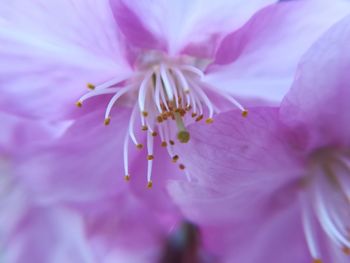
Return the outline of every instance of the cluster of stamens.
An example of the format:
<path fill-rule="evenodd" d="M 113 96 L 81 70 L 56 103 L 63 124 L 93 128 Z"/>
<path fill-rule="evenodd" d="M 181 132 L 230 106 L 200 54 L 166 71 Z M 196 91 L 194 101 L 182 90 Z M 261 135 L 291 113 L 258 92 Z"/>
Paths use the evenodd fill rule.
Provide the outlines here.
<path fill-rule="evenodd" d="M 142 137 L 146 137 L 148 167 L 147 170 L 147 186 L 152 188 L 152 168 L 154 157 L 153 148 L 155 137 L 159 136 L 161 145 L 166 149 L 173 162 L 177 163 L 180 159 L 179 155 L 174 152 L 175 136 L 180 143 L 187 143 L 190 139 L 190 134 L 186 128 L 189 123 L 201 121 L 207 115 L 205 123 L 210 124 L 214 122 L 213 115 L 221 110 L 209 99 L 206 90 L 210 89 L 227 100 L 232 103 L 242 111 L 242 116 L 247 116 L 247 111 L 230 95 L 212 88 L 201 81 L 204 75 L 200 69 L 185 62 L 180 60 L 170 60 L 162 56 L 156 56 L 154 60 L 141 65 L 138 72 L 131 78 L 127 80 L 113 79 L 97 86 L 90 84 L 86 85 L 91 91 L 87 93 L 78 100 L 77 106 L 81 107 L 84 101 L 90 98 L 101 95 L 109 94 L 113 95 L 108 104 L 105 113 L 104 125 L 109 125 L 111 121 L 111 111 L 113 107 L 120 98 L 128 94 L 137 99 L 133 107 L 129 121 L 128 130 L 124 142 L 124 156 L 125 180 L 130 180 L 128 157 L 129 155 L 129 140 L 131 139 L 138 149 L 142 149 L 143 145 L 138 138 Z M 186 165 L 179 163 L 179 169 L 184 170 Z"/>
<path fill-rule="evenodd" d="M 317 235 L 317 225 L 319 225 L 328 238 L 331 244 L 338 248 L 347 255 L 350 255 L 350 158 L 350 152 L 328 149 L 323 149 L 318 151 L 312 156 L 310 164 L 310 175 L 305 182 L 304 186 L 307 191 L 301 192 L 302 218 L 304 231 L 309 250 L 313 258 L 313 263 L 322 263 L 322 254 L 320 248 L 319 239 Z"/>

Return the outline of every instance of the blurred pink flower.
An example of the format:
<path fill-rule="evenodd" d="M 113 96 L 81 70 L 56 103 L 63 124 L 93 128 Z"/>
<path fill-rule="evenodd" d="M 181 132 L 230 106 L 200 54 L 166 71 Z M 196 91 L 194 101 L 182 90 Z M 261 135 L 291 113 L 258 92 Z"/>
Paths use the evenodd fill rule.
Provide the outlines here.
<path fill-rule="evenodd" d="M 221 114 L 217 119 L 215 126 L 208 128 L 193 126 L 189 128 L 194 137 L 184 156 L 189 159 L 193 173 L 196 177 L 193 183 L 175 182 L 170 186 L 170 191 L 185 215 L 201 225 L 217 225 L 221 242 L 226 242 L 227 247 L 221 248 L 226 255 L 227 262 L 315 262 L 349 262 L 350 246 L 350 77 L 350 54 L 348 50 L 350 39 L 350 16 L 347 17 L 330 29 L 309 51 L 301 61 L 293 86 L 279 108 L 252 108 L 249 120 L 241 120 L 231 113 Z M 220 137 L 220 141 L 216 140 L 207 143 L 213 136 Z M 215 240 L 210 241 L 215 245 Z"/>

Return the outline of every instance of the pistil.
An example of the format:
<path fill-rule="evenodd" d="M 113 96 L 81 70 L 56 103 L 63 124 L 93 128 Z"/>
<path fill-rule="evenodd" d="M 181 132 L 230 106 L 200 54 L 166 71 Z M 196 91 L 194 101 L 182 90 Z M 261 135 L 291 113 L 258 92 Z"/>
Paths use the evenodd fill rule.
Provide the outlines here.
<path fill-rule="evenodd" d="M 175 112 L 175 119 L 178 130 L 177 136 L 178 140 L 182 143 L 187 143 L 190 139 L 190 134 L 187 130 L 184 124 L 183 120 L 181 116 L 178 112 Z"/>

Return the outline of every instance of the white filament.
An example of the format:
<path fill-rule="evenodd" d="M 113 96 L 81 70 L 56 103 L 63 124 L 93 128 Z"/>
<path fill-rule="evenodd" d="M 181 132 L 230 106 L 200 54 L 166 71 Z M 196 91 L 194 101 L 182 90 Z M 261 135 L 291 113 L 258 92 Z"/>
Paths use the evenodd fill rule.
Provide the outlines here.
<path fill-rule="evenodd" d="M 121 78 L 115 78 L 95 87 L 88 83 L 88 87 L 94 90 L 92 90 L 81 97 L 76 105 L 81 106 L 84 100 L 97 96 L 107 94 L 113 94 L 106 108 L 105 114 L 105 118 L 109 123 L 113 107 L 123 95 L 127 94 L 134 95 L 133 92 L 137 91 L 138 95 L 130 116 L 127 132 L 124 142 L 123 150 L 125 175 L 129 176 L 129 170 L 128 166 L 129 158 L 129 138 L 139 148 L 141 148 L 138 139 L 138 132 L 135 130 L 136 122 L 139 121 L 143 130 L 147 130 L 147 150 L 148 158 L 147 181 L 150 186 L 151 184 L 153 161 L 153 145 L 158 132 L 162 142 L 166 142 L 166 149 L 171 158 L 175 158 L 172 137 L 175 134 L 172 129 L 184 129 L 184 127 L 191 118 L 186 118 L 187 111 L 193 117 L 199 115 L 198 122 L 203 116 L 205 108 L 208 112 L 209 118 L 213 117 L 214 113 L 218 111 L 217 107 L 213 104 L 208 95 L 203 88 L 206 85 L 200 80 L 204 77 L 204 73 L 199 69 L 193 66 L 177 61 L 168 63 L 169 60 L 155 60 L 155 63 L 147 62 L 146 66 L 142 66 L 132 79 L 119 80 Z M 226 98 L 235 103 L 236 106 L 243 110 L 243 107 L 232 98 Z M 123 86 L 123 83 L 128 83 L 128 86 Z M 177 122 L 175 122 L 175 116 L 178 116 Z"/>

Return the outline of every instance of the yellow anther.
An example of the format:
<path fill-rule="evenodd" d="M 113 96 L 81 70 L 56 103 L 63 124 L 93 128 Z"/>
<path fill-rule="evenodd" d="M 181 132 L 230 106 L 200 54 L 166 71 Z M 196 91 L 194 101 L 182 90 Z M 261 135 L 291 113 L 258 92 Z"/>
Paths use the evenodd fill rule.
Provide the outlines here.
<path fill-rule="evenodd" d="M 167 147 L 167 142 L 166 141 L 162 141 L 161 146 L 163 147 Z"/>
<path fill-rule="evenodd" d="M 124 177 L 125 181 L 130 181 L 130 175 L 125 175 Z"/>
<path fill-rule="evenodd" d="M 141 144 L 137 144 L 136 147 L 141 150 L 143 147 L 143 145 Z"/>
<path fill-rule="evenodd" d="M 152 155 L 148 155 L 147 158 L 147 160 L 153 160 L 154 158 L 154 156 Z"/>
<path fill-rule="evenodd" d="M 112 118 L 108 117 L 104 120 L 104 123 L 106 126 L 110 124 L 111 119 Z"/>
<path fill-rule="evenodd" d="M 79 101 L 77 103 L 76 101 L 76 106 L 80 108 L 82 107 L 82 103 L 83 102 Z"/>
<path fill-rule="evenodd" d="M 182 143 L 187 143 L 190 139 L 190 133 L 187 131 L 183 131 L 185 130 L 178 132 L 177 136 L 178 140 Z"/>
<path fill-rule="evenodd" d="M 182 171 L 183 170 L 185 169 L 185 165 L 184 164 L 180 164 L 179 167 Z"/>
<path fill-rule="evenodd" d="M 94 85 L 90 83 L 88 83 L 87 86 L 88 89 L 93 90 L 95 89 L 95 85 Z"/>
<path fill-rule="evenodd" d="M 152 181 L 148 181 L 147 186 L 147 188 L 152 188 L 153 184 Z"/>
<path fill-rule="evenodd" d="M 157 121 L 158 123 L 162 123 L 163 121 L 163 117 L 161 116 L 157 116 Z"/>
<path fill-rule="evenodd" d="M 211 118 L 207 118 L 209 119 L 206 119 L 206 123 L 209 124 L 211 124 L 215 121 Z"/>
<path fill-rule="evenodd" d="M 178 161 L 179 157 L 180 156 L 176 155 L 172 157 L 172 161 L 175 163 Z"/>
<path fill-rule="evenodd" d="M 170 145 L 174 145 L 176 143 L 172 140 L 169 140 Z"/>
<path fill-rule="evenodd" d="M 147 131 L 148 129 L 148 127 L 146 126 L 142 126 L 141 130 L 142 128 L 142 131 Z"/>
<path fill-rule="evenodd" d="M 243 110 L 242 112 L 242 116 L 245 117 L 249 116 L 248 115 L 248 111 L 247 110 Z"/>
<path fill-rule="evenodd" d="M 185 111 L 190 111 L 192 108 L 192 106 L 190 105 L 188 106 L 186 106 Z"/>
<path fill-rule="evenodd" d="M 144 111 L 143 110 L 142 114 L 145 118 L 146 117 L 148 116 L 148 112 Z"/>
<path fill-rule="evenodd" d="M 196 121 L 198 122 L 202 120 L 203 119 L 203 115 L 198 116 L 195 120 Z"/>
<path fill-rule="evenodd" d="M 314 258 L 313 263 L 322 263 L 324 262 L 320 259 L 315 259 Z"/>
<path fill-rule="evenodd" d="M 153 132 L 150 134 L 154 137 L 158 135 L 157 132 Z"/>
<path fill-rule="evenodd" d="M 197 116 L 197 113 L 192 113 L 191 117 L 192 115 L 192 119 L 193 118 Z"/>

